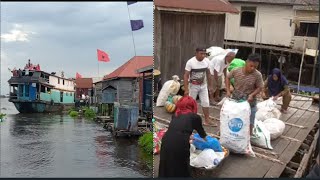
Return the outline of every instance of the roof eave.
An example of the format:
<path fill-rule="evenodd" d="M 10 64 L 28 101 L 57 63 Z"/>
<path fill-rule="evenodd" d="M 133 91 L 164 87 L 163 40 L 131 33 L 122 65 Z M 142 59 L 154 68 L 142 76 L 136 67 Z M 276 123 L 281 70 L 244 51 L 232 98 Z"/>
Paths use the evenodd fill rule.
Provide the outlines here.
<path fill-rule="evenodd" d="M 235 14 L 239 14 L 239 11 L 238 10 L 232 11 L 208 11 L 192 9 L 179 8 L 167 7 L 162 7 L 158 6 L 155 8 L 161 11 L 169 11 L 180 12 L 191 13 L 208 14 L 224 14 L 228 13 Z"/>

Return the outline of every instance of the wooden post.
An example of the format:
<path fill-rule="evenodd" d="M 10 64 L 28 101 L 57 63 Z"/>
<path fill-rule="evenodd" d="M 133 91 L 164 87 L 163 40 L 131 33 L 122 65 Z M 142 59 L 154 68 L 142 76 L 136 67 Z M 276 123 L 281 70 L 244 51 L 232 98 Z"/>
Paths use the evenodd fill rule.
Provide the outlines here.
<path fill-rule="evenodd" d="M 281 51 L 280 62 L 280 69 L 282 73 L 282 68 L 283 64 L 282 59 L 283 55 L 283 51 Z"/>
<path fill-rule="evenodd" d="M 315 75 L 316 69 L 317 59 L 319 52 L 318 47 L 319 49 L 319 43 L 317 43 L 317 46 L 316 51 L 317 51 L 315 56 L 313 68 L 312 74 L 312 78 L 311 85 L 315 85 Z M 318 31 L 318 35 L 320 31 L 320 30 L 319 28 Z"/>
<path fill-rule="evenodd" d="M 304 38 L 303 51 L 301 61 L 300 68 L 299 72 L 298 85 L 297 93 L 299 94 L 300 87 L 301 73 L 304 59 L 305 51 L 306 42 L 307 40 L 305 36 Z"/>
<path fill-rule="evenodd" d="M 262 42 L 262 30 L 260 27 L 260 52 L 261 62 L 259 64 L 259 70 L 261 71 L 262 57 L 262 46 L 261 48 Z"/>
<path fill-rule="evenodd" d="M 269 75 L 271 62 L 271 51 L 270 49 L 268 56 L 268 63 L 267 76 Z"/>
<path fill-rule="evenodd" d="M 291 52 L 289 52 L 288 61 L 287 65 L 290 64 L 291 62 Z M 286 72 L 286 78 L 288 75 L 288 68 Z M 287 67 L 288 67 L 289 66 L 287 66 Z"/>

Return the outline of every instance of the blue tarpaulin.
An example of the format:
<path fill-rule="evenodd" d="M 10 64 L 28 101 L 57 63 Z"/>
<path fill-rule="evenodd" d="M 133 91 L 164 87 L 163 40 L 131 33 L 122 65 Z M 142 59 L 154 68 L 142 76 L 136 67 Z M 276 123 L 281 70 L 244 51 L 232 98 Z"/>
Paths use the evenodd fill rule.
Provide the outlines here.
<path fill-rule="evenodd" d="M 304 86 L 300 86 L 300 91 L 308 92 L 313 93 L 319 93 L 319 88 L 317 87 Z M 290 88 L 296 90 L 298 89 L 298 85 L 289 85 Z"/>

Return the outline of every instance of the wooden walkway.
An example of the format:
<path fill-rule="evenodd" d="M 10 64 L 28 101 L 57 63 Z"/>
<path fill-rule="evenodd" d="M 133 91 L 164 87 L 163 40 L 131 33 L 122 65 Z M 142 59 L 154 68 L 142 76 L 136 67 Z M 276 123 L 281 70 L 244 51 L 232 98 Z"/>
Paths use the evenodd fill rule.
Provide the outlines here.
<path fill-rule="evenodd" d="M 240 177 L 275 178 L 280 177 L 286 166 L 292 158 L 315 125 L 319 119 L 319 105 L 312 105 L 312 99 L 308 97 L 297 96 L 293 96 L 289 109 L 287 114 L 282 114 L 280 119 L 286 123 L 285 131 L 281 137 L 271 142 L 273 150 L 268 150 L 253 146 L 253 149 L 257 156 L 255 158 L 242 155 L 232 154 L 225 161 L 219 169 L 218 174 L 215 174 L 214 177 Z M 207 133 L 213 134 L 219 136 L 219 126 L 220 107 L 210 107 L 210 117 L 215 120 L 211 120 L 219 125 L 215 127 L 206 126 L 205 129 Z M 154 107 L 154 117 L 159 123 L 168 124 L 171 119 L 172 114 L 167 113 L 163 107 Z M 158 164 L 159 156 L 157 155 L 154 159 L 155 178 L 157 176 Z M 202 110 L 199 106 L 198 113 L 202 115 Z M 279 100 L 278 104 L 282 104 Z"/>

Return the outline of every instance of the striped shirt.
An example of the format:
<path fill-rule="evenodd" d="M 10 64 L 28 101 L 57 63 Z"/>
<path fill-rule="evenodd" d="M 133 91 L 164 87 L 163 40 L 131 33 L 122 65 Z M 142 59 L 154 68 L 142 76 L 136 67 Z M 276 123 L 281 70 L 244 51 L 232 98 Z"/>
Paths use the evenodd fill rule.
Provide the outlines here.
<path fill-rule="evenodd" d="M 244 74 L 243 69 L 244 68 L 235 68 L 237 69 L 233 69 L 227 76 L 229 79 L 234 78 L 234 86 L 235 90 L 239 91 L 244 94 L 248 96 L 249 94 L 253 93 L 256 89 L 260 87 L 263 88 L 263 81 L 262 74 L 257 70 L 256 70 L 252 73 L 248 74 Z"/>

